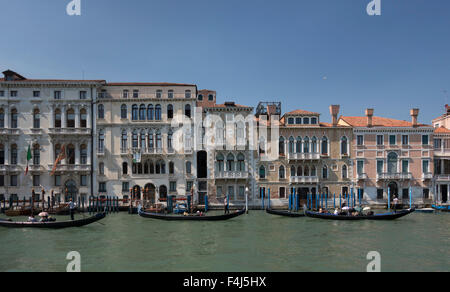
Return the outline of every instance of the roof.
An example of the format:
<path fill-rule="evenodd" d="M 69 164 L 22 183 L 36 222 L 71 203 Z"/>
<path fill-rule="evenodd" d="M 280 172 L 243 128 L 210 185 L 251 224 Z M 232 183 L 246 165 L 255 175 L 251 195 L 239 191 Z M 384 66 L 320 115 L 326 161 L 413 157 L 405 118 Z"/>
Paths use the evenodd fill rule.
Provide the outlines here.
<path fill-rule="evenodd" d="M 441 133 L 446 134 L 450 133 L 450 129 L 444 128 L 446 127 L 441 126 L 440 128 L 435 129 L 435 131 L 434 132 L 438 134 Z"/>
<path fill-rule="evenodd" d="M 7 81 L 10 82 L 26 82 L 30 83 L 37 82 L 78 82 L 76 83 L 85 82 L 107 82 L 104 80 L 79 80 L 61 79 L 24 79 L 26 80 L 21 80 Z M 0 81 L 5 81 L 5 79 L 4 78 L 0 78 Z"/>
<path fill-rule="evenodd" d="M 296 111 L 292 111 L 285 114 L 286 115 L 320 115 L 319 113 L 313 112 L 302 110 L 294 110 Z"/>
<path fill-rule="evenodd" d="M 174 83 L 167 83 L 163 82 L 159 83 L 148 83 L 130 82 L 116 82 L 112 83 L 107 83 L 106 86 L 162 86 L 160 87 L 169 86 L 197 86 L 194 84 Z"/>
<path fill-rule="evenodd" d="M 231 105 L 230 103 L 230 105 L 224 104 L 215 104 L 210 107 L 211 108 L 246 108 L 251 109 L 252 107 L 236 104 Z"/>
<path fill-rule="evenodd" d="M 389 118 L 386 118 L 374 116 L 372 118 L 372 126 L 375 127 L 413 127 L 413 126 L 412 122 L 402 120 L 398 120 Z M 355 127 L 367 127 L 367 118 L 366 116 L 360 117 L 346 117 L 342 116 L 340 119 L 349 125 Z M 418 124 L 418 127 L 431 127 L 431 126 L 423 124 Z"/>

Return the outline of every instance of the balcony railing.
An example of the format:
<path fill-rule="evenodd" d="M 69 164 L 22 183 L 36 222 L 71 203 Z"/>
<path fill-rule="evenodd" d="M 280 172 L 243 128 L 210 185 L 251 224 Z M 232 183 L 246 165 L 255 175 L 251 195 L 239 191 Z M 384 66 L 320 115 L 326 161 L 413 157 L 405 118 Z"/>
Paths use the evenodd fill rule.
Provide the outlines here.
<path fill-rule="evenodd" d="M 357 176 L 357 180 L 366 180 L 368 177 L 366 173 L 359 173 L 355 176 Z"/>
<path fill-rule="evenodd" d="M 56 171 L 63 172 L 84 172 L 91 171 L 91 166 L 89 165 L 79 165 L 81 164 L 75 165 L 69 165 L 65 164 L 67 165 L 58 165 Z M 48 166 L 48 170 L 51 171 L 53 170 L 53 164 L 49 164 Z"/>
<path fill-rule="evenodd" d="M 436 180 L 439 181 L 450 181 L 450 174 L 445 174 L 441 175 L 436 175 Z"/>
<path fill-rule="evenodd" d="M 319 160 L 320 158 L 320 154 L 318 153 L 288 153 L 288 159 L 291 160 Z"/>
<path fill-rule="evenodd" d="M 412 173 L 380 173 L 382 174 L 377 174 L 377 180 L 411 180 L 412 178 Z"/>
<path fill-rule="evenodd" d="M 422 176 L 422 180 L 429 180 L 433 179 L 433 174 L 431 173 L 423 173 Z"/>
<path fill-rule="evenodd" d="M 89 128 L 49 128 L 49 134 L 54 135 L 90 135 L 91 133 L 91 129 Z"/>
<path fill-rule="evenodd" d="M 216 172 L 215 178 L 218 179 L 246 179 L 250 176 L 248 176 L 248 172 L 234 171 L 227 171 L 225 172 Z"/>
<path fill-rule="evenodd" d="M 20 129 L 10 128 L 1 128 L 0 131 L 0 135 L 20 135 Z"/>
<path fill-rule="evenodd" d="M 308 184 L 317 183 L 319 182 L 319 178 L 316 176 L 309 177 L 301 176 L 291 176 L 290 179 L 290 183 Z"/>

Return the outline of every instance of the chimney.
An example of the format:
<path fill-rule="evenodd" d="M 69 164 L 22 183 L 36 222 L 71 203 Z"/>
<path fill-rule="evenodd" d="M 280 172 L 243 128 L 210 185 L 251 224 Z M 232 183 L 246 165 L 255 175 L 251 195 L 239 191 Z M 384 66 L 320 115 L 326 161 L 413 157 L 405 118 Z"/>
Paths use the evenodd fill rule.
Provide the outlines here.
<path fill-rule="evenodd" d="M 338 116 L 340 109 L 340 105 L 332 105 L 329 107 L 330 113 L 330 114 L 332 117 L 332 126 L 335 127 L 337 126 L 338 122 Z"/>
<path fill-rule="evenodd" d="M 411 109 L 410 114 L 412 118 L 412 125 L 413 127 L 417 127 L 418 125 L 418 121 L 419 109 Z"/>
<path fill-rule="evenodd" d="M 374 109 L 366 109 L 366 113 L 365 111 L 367 118 L 367 127 L 372 127 L 373 125 L 373 119 Z"/>

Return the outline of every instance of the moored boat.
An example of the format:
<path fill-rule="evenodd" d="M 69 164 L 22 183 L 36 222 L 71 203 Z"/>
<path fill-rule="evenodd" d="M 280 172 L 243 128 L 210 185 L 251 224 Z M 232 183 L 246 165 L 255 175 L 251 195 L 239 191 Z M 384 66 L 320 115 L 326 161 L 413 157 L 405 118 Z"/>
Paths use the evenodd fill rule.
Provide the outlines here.
<path fill-rule="evenodd" d="M 446 212 L 450 212 L 450 205 L 432 205 L 432 208 L 439 211 Z"/>
<path fill-rule="evenodd" d="M 51 222 L 14 222 L 10 220 L 6 219 L 0 219 L 0 227 L 15 228 L 33 228 L 54 229 L 58 229 L 74 227 L 80 227 L 88 225 L 101 220 L 107 215 L 104 213 L 99 213 L 88 218 L 70 221 L 65 221 L 57 222 L 59 221 Z"/>
<path fill-rule="evenodd" d="M 304 213 L 300 213 L 288 211 L 276 210 L 270 209 L 266 209 L 266 213 L 273 215 L 275 215 L 287 217 L 305 217 L 305 215 Z"/>
<path fill-rule="evenodd" d="M 361 215 L 357 216 L 347 215 L 337 215 L 329 213 L 322 213 L 310 211 L 305 211 L 305 215 L 308 217 L 315 218 L 333 220 L 353 220 L 351 221 L 360 220 L 394 220 L 403 217 L 412 213 L 416 210 L 414 209 L 406 209 L 408 210 L 403 210 L 396 212 L 385 213 L 369 215 Z"/>
<path fill-rule="evenodd" d="M 180 215 L 168 215 L 164 214 L 150 213 L 139 210 L 138 213 L 141 217 L 161 220 L 172 221 L 221 221 L 228 220 L 242 215 L 246 212 L 246 208 L 242 210 L 236 212 L 222 215 L 210 216 L 186 215 L 188 216 Z"/>
<path fill-rule="evenodd" d="M 435 209 L 431 208 L 422 208 L 420 209 L 416 209 L 415 213 L 416 212 L 421 213 L 434 213 L 435 211 Z"/>

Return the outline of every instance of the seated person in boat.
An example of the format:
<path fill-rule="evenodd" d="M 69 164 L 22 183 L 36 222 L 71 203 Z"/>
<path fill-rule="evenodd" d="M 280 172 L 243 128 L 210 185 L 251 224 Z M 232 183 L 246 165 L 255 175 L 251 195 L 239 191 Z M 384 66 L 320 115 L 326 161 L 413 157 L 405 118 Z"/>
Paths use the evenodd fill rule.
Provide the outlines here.
<path fill-rule="evenodd" d="M 32 223 L 37 222 L 37 221 L 33 214 L 32 213 L 28 219 L 29 220 L 27 221 Z"/>

